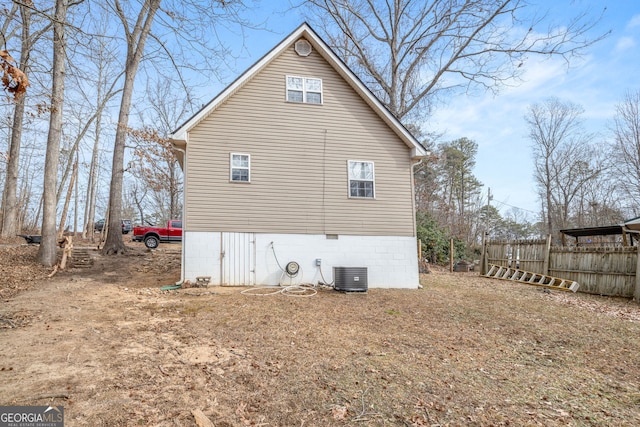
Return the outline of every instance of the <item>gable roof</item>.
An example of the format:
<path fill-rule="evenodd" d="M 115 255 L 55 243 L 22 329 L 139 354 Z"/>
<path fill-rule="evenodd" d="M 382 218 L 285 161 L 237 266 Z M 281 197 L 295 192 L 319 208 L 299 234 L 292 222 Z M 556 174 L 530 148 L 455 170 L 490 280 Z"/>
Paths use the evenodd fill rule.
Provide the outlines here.
<path fill-rule="evenodd" d="M 189 132 L 199 123 L 207 117 L 279 55 L 287 48 L 300 38 L 305 38 L 313 47 L 342 77 L 363 99 L 372 109 L 394 132 L 411 150 L 411 158 L 421 158 L 427 155 L 426 149 L 422 145 L 379 100 L 314 31 L 307 23 L 304 23 L 294 31 L 240 76 L 231 84 L 171 134 L 169 139 L 186 145 Z"/>

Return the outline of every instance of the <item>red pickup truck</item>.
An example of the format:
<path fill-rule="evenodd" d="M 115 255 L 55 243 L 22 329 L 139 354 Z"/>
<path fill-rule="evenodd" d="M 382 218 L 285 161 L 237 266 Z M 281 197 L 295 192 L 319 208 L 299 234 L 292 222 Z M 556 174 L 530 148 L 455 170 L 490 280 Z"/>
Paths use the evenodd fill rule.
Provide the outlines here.
<path fill-rule="evenodd" d="M 133 228 L 132 241 L 144 241 L 146 248 L 154 249 L 158 247 L 161 242 L 169 243 L 182 242 L 182 220 L 169 220 L 166 228 L 160 227 L 137 226 Z"/>

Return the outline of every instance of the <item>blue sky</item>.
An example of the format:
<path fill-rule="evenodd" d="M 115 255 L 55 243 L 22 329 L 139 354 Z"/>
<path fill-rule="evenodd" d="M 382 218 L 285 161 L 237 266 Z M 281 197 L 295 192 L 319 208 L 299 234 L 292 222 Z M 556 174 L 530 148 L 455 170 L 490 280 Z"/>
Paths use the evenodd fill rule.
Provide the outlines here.
<path fill-rule="evenodd" d="M 606 7 L 605 16 L 594 31 L 594 35 L 611 30 L 611 35 L 588 49 L 582 58 L 571 63 L 570 67 L 561 59 L 530 58 L 524 65 L 523 81 L 515 86 L 503 88 L 499 94 L 483 93 L 468 95 L 463 94 L 453 97 L 437 109 L 424 127 L 444 135 L 440 141 L 450 141 L 464 136 L 479 143 L 475 174 L 484 185 L 484 195 L 489 187 L 493 196 L 493 205 L 505 212 L 512 207 L 522 208 L 532 222 L 537 219 L 539 203 L 533 177 L 531 146 L 524 117 L 529 105 L 553 96 L 581 105 L 585 111 L 582 116 L 590 131 L 598 133 L 600 141 L 610 140 L 609 126 L 615 111 L 615 107 L 627 90 L 640 90 L 640 0 L 532 0 L 543 10 L 548 10 L 550 19 L 559 23 L 585 9 L 597 14 Z M 248 31 L 244 44 L 244 50 L 236 64 L 238 73 L 230 75 L 226 85 L 296 28 L 304 19 L 297 10 L 287 10 L 290 1 L 261 1 L 253 11 L 253 21 L 264 21 L 269 31 Z M 211 99 L 223 86 L 215 90 L 205 101 Z"/>
<path fill-rule="evenodd" d="M 581 105 L 585 110 L 582 117 L 589 131 L 598 133 L 597 141 L 602 144 L 611 139 L 609 129 L 616 107 L 627 90 L 640 90 L 640 1 L 632 0 L 614 1 L 589 1 L 575 2 L 579 6 L 587 4 L 597 9 L 607 6 L 605 17 L 598 27 L 600 31 L 613 30 L 611 35 L 588 50 L 582 59 L 571 64 L 569 70 L 562 59 L 546 60 L 539 58 L 528 61 L 522 83 L 515 87 L 505 88 L 496 96 L 489 94 L 482 96 L 462 96 L 452 100 L 447 106 L 438 110 L 430 122 L 431 126 L 445 133 L 445 139 L 450 140 L 465 136 L 476 141 L 479 146 L 475 173 L 479 180 L 492 190 L 494 205 L 504 210 L 513 206 L 527 210 L 533 220 L 539 210 L 531 159 L 531 143 L 527 136 L 528 130 L 523 118 L 529 105 L 553 96 Z M 570 2 L 566 0 L 563 12 L 571 12 Z"/>

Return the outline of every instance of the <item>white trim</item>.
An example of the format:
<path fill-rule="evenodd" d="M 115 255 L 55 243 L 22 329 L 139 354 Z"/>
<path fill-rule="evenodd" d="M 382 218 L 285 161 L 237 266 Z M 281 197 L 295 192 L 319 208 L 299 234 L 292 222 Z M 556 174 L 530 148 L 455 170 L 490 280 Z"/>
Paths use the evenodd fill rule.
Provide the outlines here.
<path fill-rule="evenodd" d="M 267 54 L 263 57 L 191 118 L 170 135 L 170 140 L 187 141 L 188 134 L 196 125 L 210 114 L 227 99 L 282 52 L 302 37 L 308 40 L 314 48 L 356 91 L 400 138 L 412 150 L 411 155 L 414 159 L 426 156 L 426 151 L 410 132 L 384 106 L 311 28 L 308 24 L 304 23 Z"/>
<path fill-rule="evenodd" d="M 365 160 L 347 160 L 347 183 L 348 183 L 347 187 L 348 197 L 355 199 L 370 199 L 372 200 L 376 198 L 375 179 L 375 165 L 373 161 Z M 371 181 L 373 185 L 373 197 L 359 196 L 355 196 L 351 195 L 351 180 L 352 182 L 351 173 L 351 163 L 366 163 L 371 164 L 372 171 L 372 175 L 373 175 L 371 180 L 357 179 L 352 179 L 355 181 Z"/>
<path fill-rule="evenodd" d="M 320 105 L 324 104 L 323 83 L 321 78 L 303 76 L 295 75 L 285 75 L 285 101 L 287 102 L 299 104 Z M 300 90 L 293 88 L 289 89 L 289 79 L 291 78 L 302 79 L 302 89 Z M 320 91 L 311 91 L 307 89 L 307 80 L 315 80 L 320 82 Z M 298 92 L 302 91 L 302 101 L 296 101 L 290 100 L 288 95 L 290 90 Z M 320 93 L 320 103 L 313 102 L 309 102 L 307 95 L 309 93 Z"/>
<path fill-rule="evenodd" d="M 251 183 L 251 155 L 246 153 L 230 153 L 229 158 L 229 181 L 235 183 Z M 242 170 L 247 170 L 247 175 L 248 181 L 240 180 L 233 180 L 233 169 Z M 247 167 L 239 166 L 233 166 L 233 160 L 234 156 L 247 156 L 247 163 L 248 163 Z"/>

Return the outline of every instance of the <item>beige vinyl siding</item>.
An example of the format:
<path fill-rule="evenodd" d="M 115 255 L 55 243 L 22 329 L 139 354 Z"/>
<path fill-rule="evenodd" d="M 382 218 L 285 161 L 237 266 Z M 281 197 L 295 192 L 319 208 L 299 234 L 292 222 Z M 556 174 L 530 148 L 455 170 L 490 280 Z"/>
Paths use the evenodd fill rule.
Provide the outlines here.
<path fill-rule="evenodd" d="M 186 207 L 187 227 L 188 231 L 230 231 L 286 233 L 391 235 L 410 236 L 415 233 L 412 203 L 410 150 L 352 89 L 332 67 L 315 51 L 309 57 L 299 57 L 291 48 L 286 50 L 190 132 L 187 147 L 187 182 Z M 375 169 L 375 199 L 349 199 L 347 160 L 373 161 Z M 286 75 L 321 78 L 323 85 L 323 105 L 318 105 L 286 102 Z M 251 154 L 251 183 L 229 182 L 229 154 L 233 153 Z"/>

